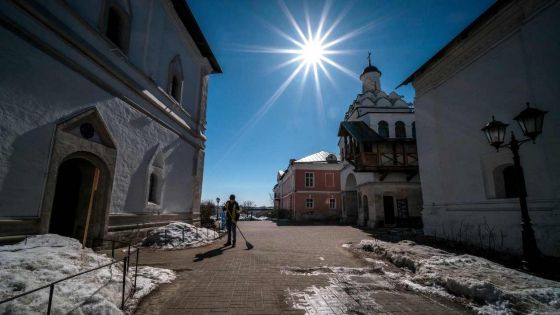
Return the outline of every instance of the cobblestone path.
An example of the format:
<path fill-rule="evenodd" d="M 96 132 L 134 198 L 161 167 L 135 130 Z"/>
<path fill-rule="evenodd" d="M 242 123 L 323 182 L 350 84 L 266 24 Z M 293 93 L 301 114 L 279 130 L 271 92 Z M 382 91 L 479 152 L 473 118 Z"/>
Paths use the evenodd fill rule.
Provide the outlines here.
<path fill-rule="evenodd" d="M 142 250 L 141 264 L 172 269 L 177 272 L 177 279 L 172 283 L 164 285 L 143 300 L 135 314 L 343 314 L 347 313 L 356 314 L 454 314 L 471 313 L 461 305 L 393 287 L 383 276 L 368 272 L 368 266 L 341 245 L 348 242 L 355 242 L 370 237 L 361 230 L 344 226 L 284 226 L 269 221 L 257 222 L 241 222 L 240 226 L 246 236 L 256 248 L 246 251 L 243 240 L 238 238 L 237 248 L 222 248 L 224 241 L 219 241 L 213 245 L 185 250 L 167 251 Z"/>

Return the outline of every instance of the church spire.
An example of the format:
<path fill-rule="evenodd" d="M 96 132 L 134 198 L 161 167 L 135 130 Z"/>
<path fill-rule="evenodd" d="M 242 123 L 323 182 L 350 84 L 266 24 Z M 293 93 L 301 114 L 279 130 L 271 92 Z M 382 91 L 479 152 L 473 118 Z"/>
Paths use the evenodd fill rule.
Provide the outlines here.
<path fill-rule="evenodd" d="M 368 55 L 367 58 L 368 62 L 368 66 L 364 69 L 362 75 L 361 73 L 360 79 L 362 82 L 362 91 L 365 92 L 369 91 L 376 92 L 380 90 L 380 81 L 381 71 L 375 66 L 371 64 L 371 51 L 368 51 Z"/>

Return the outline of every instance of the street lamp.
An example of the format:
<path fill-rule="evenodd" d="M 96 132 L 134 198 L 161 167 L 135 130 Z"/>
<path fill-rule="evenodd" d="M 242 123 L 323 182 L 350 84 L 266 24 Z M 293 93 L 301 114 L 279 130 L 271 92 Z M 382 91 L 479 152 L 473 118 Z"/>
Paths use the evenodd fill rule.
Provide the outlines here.
<path fill-rule="evenodd" d="M 220 220 L 219 219 L 219 207 L 220 199 L 218 196 L 216 199 L 217 206 L 216 211 L 216 221 Z"/>
<path fill-rule="evenodd" d="M 519 154 L 519 147 L 524 143 L 531 141 L 534 143 L 536 137 L 542 133 L 542 129 L 544 116 L 547 112 L 534 108 L 533 109 L 527 101 L 527 108 L 512 119 L 517 121 L 526 139 L 518 141 L 512 131 L 509 143 L 505 143 L 505 137 L 508 124 L 496 120 L 492 116 L 492 121 L 488 123 L 481 129 L 485 134 L 488 141 L 491 146 L 495 147 L 498 152 L 500 148 L 506 147 L 510 149 L 513 155 L 516 186 L 519 198 L 522 220 L 522 231 L 523 253 L 525 258 L 528 263 L 534 265 L 541 254 L 537 246 L 535 237 L 528 211 L 527 203 L 526 199 L 527 195 L 525 185 Z"/>

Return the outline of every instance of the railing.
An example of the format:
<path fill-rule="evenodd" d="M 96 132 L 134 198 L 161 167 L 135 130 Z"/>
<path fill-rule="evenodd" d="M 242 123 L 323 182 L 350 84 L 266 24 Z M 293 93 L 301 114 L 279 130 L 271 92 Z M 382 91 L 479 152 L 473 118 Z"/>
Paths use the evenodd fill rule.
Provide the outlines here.
<path fill-rule="evenodd" d="M 139 255 L 140 251 L 138 247 L 135 247 L 136 251 L 135 270 L 133 287 L 128 296 L 125 297 L 126 293 L 126 279 L 129 269 L 131 253 L 130 252 L 131 245 L 130 243 L 113 240 L 97 239 L 95 241 L 111 242 L 111 250 L 112 262 L 64 278 L 55 281 L 48 284 L 20 294 L 16 295 L 4 300 L 0 301 L 0 305 L 41 290 L 49 288 L 49 295 L 47 307 L 47 315 L 50 315 L 52 306 L 55 285 L 60 284 L 67 280 L 74 278 L 78 276 L 111 266 L 118 263 L 123 262 L 122 294 L 121 299 L 121 309 L 124 309 L 125 303 L 136 290 L 136 286 L 138 270 Z M 128 245 L 127 255 L 120 259 L 115 259 L 115 244 L 118 243 Z"/>

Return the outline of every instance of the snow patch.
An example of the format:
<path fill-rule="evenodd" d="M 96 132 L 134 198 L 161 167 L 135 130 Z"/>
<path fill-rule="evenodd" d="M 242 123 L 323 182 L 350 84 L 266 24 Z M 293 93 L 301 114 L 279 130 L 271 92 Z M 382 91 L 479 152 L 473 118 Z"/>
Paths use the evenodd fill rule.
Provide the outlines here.
<path fill-rule="evenodd" d="M 190 224 L 182 222 L 173 222 L 165 226 L 160 227 L 152 231 L 149 236 L 143 239 L 142 245 L 154 248 L 170 250 L 200 246 L 211 243 L 220 236 L 218 233 L 212 230 L 205 228 L 199 228 Z"/>
<path fill-rule="evenodd" d="M 24 241 L 13 245 L 0 246 L 0 300 L 26 292 L 63 278 L 113 262 L 111 258 L 103 254 L 98 254 L 87 248 L 83 248 L 80 242 L 74 239 L 52 234 L 33 236 Z M 124 314 L 120 309 L 122 292 L 122 262 L 84 274 L 55 285 L 51 313 L 58 314 L 64 314 L 74 312 L 81 314 Z M 140 298 L 152 291 L 158 284 L 171 281 L 175 276 L 172 270 L 147 267 L 138 267 L 137 289 L 133 296 L 129 298 L 125 306 L 126 311 L 132 312 L 136 306 Z M 0 304 L 0 314 L 45 314 L 48 301 L 49 289 L 45 288 L 34 293 L 23 296 L 7 303 Z M 125 296 L 129 296 L 132 290 L 135 267 L 131 266 L 127 275 Z"/>
<path fill-rule="evenodd" d="M 418 245 L 410 241 L 402 241 L 398 243 L 390 243 L 377 240 L 362 240 L 357 248 L 367 252 L 371 252 L 384 257 L 397 266 L 412 271 L 412 273 L 399 275 L 401 284 L 412 290 L 440 295 L 449 298 L 453 296 L 465 298 L 474 303 L 470 306 L 484 314 L 509 313 L 560 313 L 560 283 L 533 276 L 522 272 L 507 268 L 495 263 L 479 257 L 468 255 L 457 255 L 441 250 L 427 246 Z"/>

